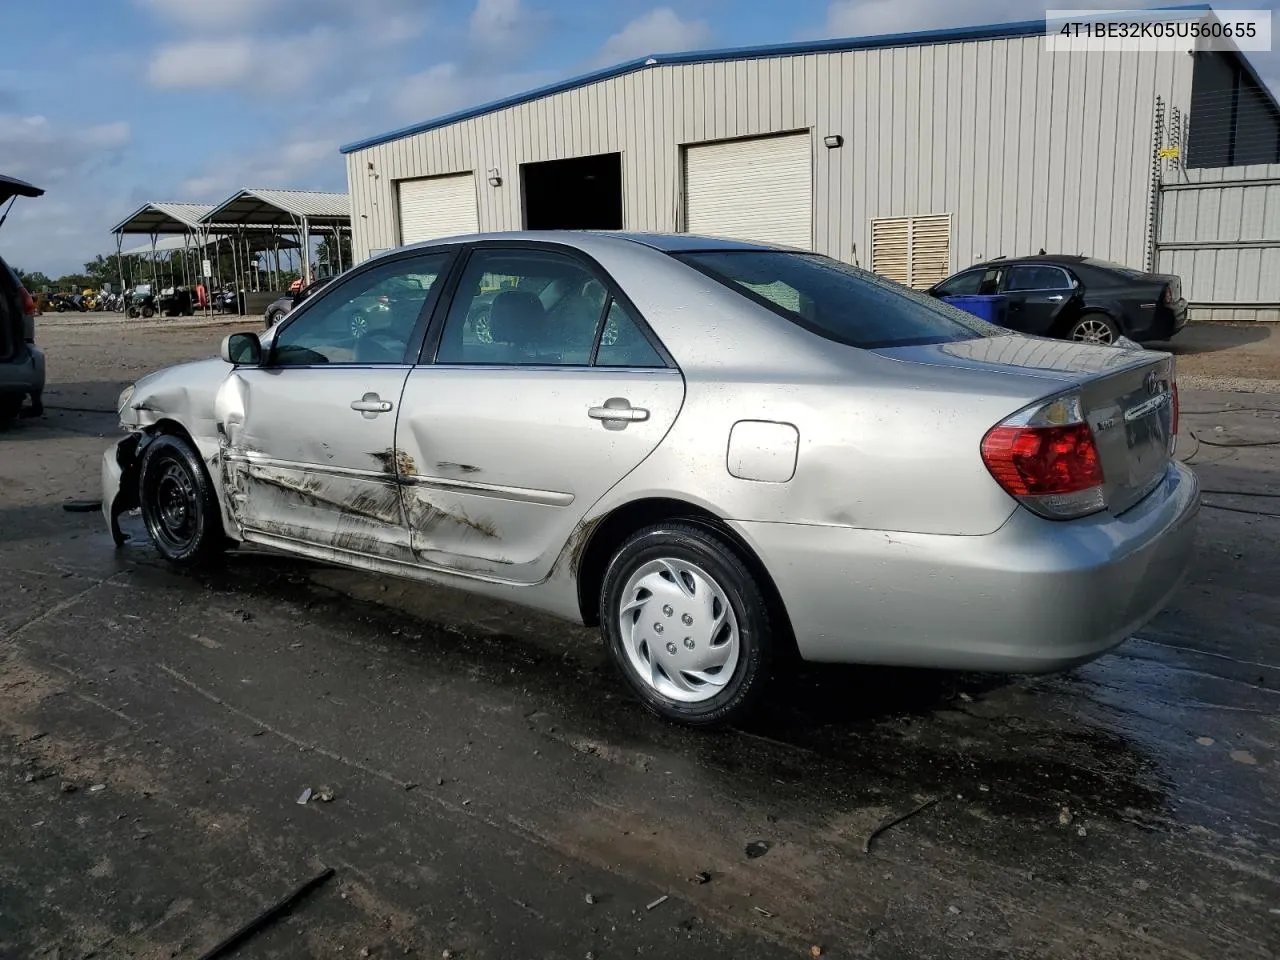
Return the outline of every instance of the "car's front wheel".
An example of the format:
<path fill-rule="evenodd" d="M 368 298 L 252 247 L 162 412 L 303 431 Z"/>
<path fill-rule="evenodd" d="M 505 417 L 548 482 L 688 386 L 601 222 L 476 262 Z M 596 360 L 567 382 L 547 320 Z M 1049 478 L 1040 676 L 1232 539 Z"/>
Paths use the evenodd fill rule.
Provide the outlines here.
<path fill-rule="evenodd" d="M 221 552 L 226 543 L 216 496 L 212 483 L 198 455 L 184 439 L 170 435 L 162 435 L 151 442 L 144 451 L 139 478 L 139 502 L 144 523 L 157 552 L 168 561 L 183 566 L 193 566 L 206 561 Z"/>
<path fill-rule="evenodd" d="M 273 310 L 267 315 L 265 323 L 266 329 L 269 329 L 279 322 L 284 314 L 282 310 Z"/>
<path fill-rule="evenodd" d="M 774 649 L 768 606 L 759 584 L 732 544 L 716 533 L 691 523 L 671 522 L 645 528 L 628 539 L 616 552 L 605 574 L 601 596 L 602 633 L 614 663 L 647 708 L 665 719 L 696 726 L 709 726 L 738 720 L 750 710 L 769 678 Z"/>

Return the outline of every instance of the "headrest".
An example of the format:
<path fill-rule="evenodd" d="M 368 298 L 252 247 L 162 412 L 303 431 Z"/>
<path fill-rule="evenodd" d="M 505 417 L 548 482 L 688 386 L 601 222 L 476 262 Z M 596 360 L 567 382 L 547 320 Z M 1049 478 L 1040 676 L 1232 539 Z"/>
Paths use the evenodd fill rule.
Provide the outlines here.
<path fill-rule="evenodd" d="M 523 347 L 538 343 L 542 340 L 545 311 L 539 298 L 529 291 L 509 290 L 499 293 L 493 300 L 490 310 L 490 330 L 493 341 Z"/>

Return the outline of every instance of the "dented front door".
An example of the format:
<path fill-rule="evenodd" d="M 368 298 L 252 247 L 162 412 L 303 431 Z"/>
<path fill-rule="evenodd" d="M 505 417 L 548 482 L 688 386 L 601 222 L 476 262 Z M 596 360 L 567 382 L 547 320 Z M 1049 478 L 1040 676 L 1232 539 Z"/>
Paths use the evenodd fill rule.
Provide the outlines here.
<path fill-rule="evenodd" d="M 221 465 L 229 509 L 249 539 L 284 547 L 317 546 L 348 562 L 362 556 L 402 561 L 411 560 L 410 540 L 399 488 L 395 435 L 403 389 L 441 278 L 451 261 L 452 253 L 424 251 L 376 261 L 324 290 L 281 324 L 262 367 L 236 367 L 220 390 L 215 409 L 222 444 Z"/>
<path fill-rule="evenodd" d="M 269 538 L 398 560 L 411 559 L 409 539 L 397 483 L 394 449 L 395 419 L 408 367 L 375 368 L 237 369 L 228 379 L 219 396 L 219 413 L 223 436 L 222 465 L 230 510 L 251 539 Z"/>

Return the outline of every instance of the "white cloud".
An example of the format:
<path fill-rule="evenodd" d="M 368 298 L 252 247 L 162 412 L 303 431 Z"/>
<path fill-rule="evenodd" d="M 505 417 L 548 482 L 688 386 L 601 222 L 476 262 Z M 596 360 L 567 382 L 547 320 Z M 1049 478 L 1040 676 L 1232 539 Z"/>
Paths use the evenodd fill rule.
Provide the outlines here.
<path fill-rule="evenodd" d="M 480 51 L 496 54 L 515 52 L 532 44 L 542 24 L 542 18 L 531 14 L 523 8 L 521 0 L 478 0 L 469 20 L 468 30 L 471 43 Z"/>
<path fill-rule="evenodd" d="M 706 46 L 713 33 L 705 20 L 683 20 L 669 7 L 658 7 L 631 21 L 605 41 L 596 59 L 599 65 L 614 64 L 649 54 L 690 50 Z"/>
<path fill-rule="evenodd" d="M 332 28 L 320 26 L 304 34 L 280 38 L 231 37 L 220 40 L 182 41 L 162 46 L 151 60 L 148 77 L 153 86 L 164 88 L 189 88 L 220 89 L 236 87 L 249 88 L 260 94 L 268 90 L 277 96 L 295 93 L 304 89 L 320 71 L 332 68 L 342 52 L 343 40 Z"/>
<path fill-rule="evenodd" d="M 133 139 L 130 124 L 119 121 L 81 127 L 56 125 L 42 115 L 0 114 L 0 152 L 5 172 L 46 189 L 44 197 L 18 200 L 0 235 L 7 259 L 25 269 L 38 269 L 55 276 L 80 268 L 84 262 L 108 246 L 113 214 L 125 201 L 106 186 L 102 171 L 118 161 Z"/>
<path fill-rule="evenodd" d="M 139 5 L 166 19 L 188 27 L 210 28 L 243 27 L 263 17 L 275 0 L 137 0 Z"/>

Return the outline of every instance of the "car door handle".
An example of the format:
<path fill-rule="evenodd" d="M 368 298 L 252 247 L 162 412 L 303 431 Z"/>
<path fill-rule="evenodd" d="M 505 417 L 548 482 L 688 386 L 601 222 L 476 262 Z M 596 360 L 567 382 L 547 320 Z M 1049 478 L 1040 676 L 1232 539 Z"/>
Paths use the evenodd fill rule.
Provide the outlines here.
<path fill-rule="evenodd" d="M 591 407 L 588 411 L 588 416 L 593 419 L 609 422 L 636 422 L 648 420 L 650 413 L 646 408 L 633 407 L 624 398 L 612 398 L 603 405 Z"/>
<path fill-rule="evenodd" d="M 1064 300 L 1064 295 L 1052 295 L 1045 298 L 1046 301 L 1055 303 L 1060 302 Z"/>
<path fill-rule="evenodd" d="M 352 401 L 350 405 L 352 410 L 361 412 L 367 416 L 390 412 L 393 408 L 393 404 L 388 401 L 381 400 L 377 393 L 367 393 L 359 400 Z"/>

